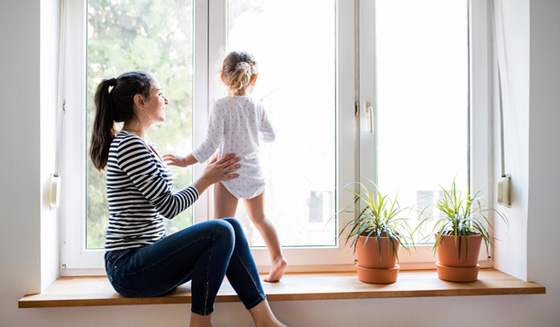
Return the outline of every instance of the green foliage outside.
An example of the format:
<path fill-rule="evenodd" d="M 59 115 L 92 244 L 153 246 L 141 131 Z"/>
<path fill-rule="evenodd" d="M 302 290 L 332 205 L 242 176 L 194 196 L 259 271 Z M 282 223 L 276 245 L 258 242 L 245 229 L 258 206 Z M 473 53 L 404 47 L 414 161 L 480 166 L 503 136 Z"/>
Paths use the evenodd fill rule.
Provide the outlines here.
<path fill-rule="evenodd" d="M 193 59 L 193 14 L 192 0 L 89 0 L 88 10 L 87 87 L 87 143 L 89 148 L 91 133 L 95 112 L 93 97 L 98 84 L 102 79 L 114 77 L 131 70 L 146 70 L 154 73 L 164 89 L 164 93 L 170 102 L 166 110 L 166 123 L 152 126 L 149 136 L 159 149 L 160 155 L 167 153 L 186 154 L 192 147 Z M 108 223 L 108 208 L 106 196 L 105 173 L 100 174 L 88 159 L 87 176 L 87 248 L 104 248 L 105 234 Z M 166 228 L 169 234 L 192 224 L 192 208 L 171 220 Z M 175 191 L 188 186 L 192 181 L 192 170 L 183 168 L 173 170 Z"/>

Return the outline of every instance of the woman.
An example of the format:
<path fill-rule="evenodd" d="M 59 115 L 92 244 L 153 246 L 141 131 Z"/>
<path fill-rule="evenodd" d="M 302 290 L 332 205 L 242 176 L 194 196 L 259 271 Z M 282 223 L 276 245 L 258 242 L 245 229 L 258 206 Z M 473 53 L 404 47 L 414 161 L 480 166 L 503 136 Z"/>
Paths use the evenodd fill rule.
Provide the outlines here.
<path fill-rule="evenodd" d="M 194 203 L 202 192 L 215 182 L 238 177 L 233 171 L 239 168 L 238 159 L 232 153 L 219 160 L 211 160 L 201 177 L 190 186 L 177 193 L 171 193 L 172 176 L 169 169 L 147 139 L 148 131 L 152 124 L 165 121 L 165 107 L 168 103 L 156 78 L 147 72 L 134 71 L 125 73 L 116 78 L 106 79 L 99 84 L 94 98 L 97 111 L 93 128 L 90 155 L 95 167 L 101 170 L 107 168 L 107 194 L 109 206 L 109 224 L 107 232 L 105 262 L 108 277 L 115 290 L 123 296 L 134 297 L 148 297 L 166 294 L 187 281 L 192 280 L 192 301 L 190 326 L 211 326 L 211 316 L 216 295 L 225 275 L 252 316 L 257 326 L 285 326 L 276 319 L 269 306 L 244 234 L 236 219 L 213 220 L 198 224 L 168 236 L 164 235 L 163 217 L 171 219 Z M 124 122 L 122 130 L 117 133 L 114 128 L 114 122 Z"/>

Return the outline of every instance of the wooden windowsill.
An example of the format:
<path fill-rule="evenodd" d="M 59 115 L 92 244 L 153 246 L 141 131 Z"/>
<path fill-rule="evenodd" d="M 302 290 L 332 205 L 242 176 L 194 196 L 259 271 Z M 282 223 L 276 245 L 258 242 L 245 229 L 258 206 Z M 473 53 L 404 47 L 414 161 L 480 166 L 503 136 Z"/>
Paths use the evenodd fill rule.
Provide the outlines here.
<path fill-rule="evenodd" d="M 481 269 L 478 281 L 470 283 L 455 283 L 438 280 L 435 270 L 401 271 L 396 283 L 387 285 L 366 284 L 359 281 L 355 272 L 331 273 L 300 273 L 286 274 L 279 283 L 262 283 L 270 301 L 381 298 L 485 295 L 538 294 L 545 294 L 545 287 L 535 283 L 525 282 L 494 269 Z M 149 298 L 125 298 L 115 292 L 105 277 L 62 277 L 56 281 L 42 294 L 28 295 L 19 300 L 19 308 L 125 305 L 191 303 L 190 283 L 185 284 L 166 296 Z M 239 300 L 229 283 L 225 280 L 218 294 L 216 302 L 238 302 Z"/>

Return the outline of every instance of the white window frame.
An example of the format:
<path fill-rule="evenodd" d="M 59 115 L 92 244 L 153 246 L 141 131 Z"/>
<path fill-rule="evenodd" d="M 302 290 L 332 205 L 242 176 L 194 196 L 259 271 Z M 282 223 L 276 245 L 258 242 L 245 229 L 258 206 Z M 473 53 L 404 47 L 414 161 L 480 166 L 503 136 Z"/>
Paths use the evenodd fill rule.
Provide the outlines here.
<path fill-rule="evenodd" d="M 86 183 L 85 174 L 88 157 L 87 147 L 81 135 L 85 135 L 86 123 L 86 28 L 87 20 L 85 0 L 68 0 L 67 5 L 67 47 L 65 77 L 65 87 L 66 111 L 64 115 L 61 167 L 62 187 L 60 215 L 61 219 L 61 275 L 104 275 L 103 260 L 103 250 L 85 250 L 86 210 Z M 371 150 L 376 141 L 363 130 L 367 123 L 367 115 L 355 116 L 355 102 L 359 103 L 360 110 L 363 114 L 366 101 L 375 103 L 375 94 L 368 90 L 375 90 L 374 36 L 375 32 L 375 0 L 342 1 L 337 0 L 337 93 L 336 97 L 338 118 L 337 127 L 337 207 L 353 202 L 351 194 L 340 190 L 344 185 L 365 177 L 376 180 L 375 169 L 367 170 L 376 162 L 375 152 Z M 487 0 L 469 0 L 470 16 L 471 132 L 471 186 L 490 196 L 491 160 L 490 124 L 489 98 L 490 59 L 488 41 L 488 19 Z M 219 61 L 220 50 L 224 49 L 226 34 L 226 0 L 207 1 L 203 0 L 194 0 L 195 11 L 194 56 L 194 108 L 206 108 L 194 112 L 193 143 L 199 144 L 205 136 L 209 103 L 219 97 L 220 86 L 213 85 L 214 64 Z M 284 252 L 290 263 L 289 271 L 339 271 L 354 270 L 352 249 L 341 238 L 335 247 L 284 248 Z M 419 246 L 412 256 L 404 253 L 400 256 L 401 269 L 433 268 L 434 257 L 428 246 Z M 204 193 L 194 206 L 194 224 L 206 220 L 213 216 L 212 195 L 211 190 Z M 269 261 L 267 248 L 255 248 L 251 250 L 260 269 L 266 269 Z M 202 174 L 203 165 L 194 165 L 194 179 Z M 492 265 L 485 254 L 481 254 L 482 266 Z M 345 224 L 348 217 L 340 217 L 338 224 L 339 228 Z M 472 132 L 474 125 L 477 133 Z"/>
<path fill-rule="evenodd" d="M 86 222 L 85 217 L 86 209 L 86 180 L 85 176 L 88 154 L 85 142 L 80 136 L 85 135 L 86 123 L 86 37 L 87 25 L 86 1 L 76 1 L 68 0 L 66 4 L 66 55 L 63 97 L 66 104 L 63 116 L 60 165 L 61 185 L 61 198 L 59 211 L 61 222 L 61 246 L 60 257 L 61 267 L 60 271 L 61 275 L 98 275 L 103 274 L 103 260 L 98 251 L 90 251 L 85 249 L 85 238 Z"/>
<path fill-rule="evenodd" d="M 492 178 L 492 158 L 491 153 L 493 149 L 491 139 L 491 112 L 489 106 L 491 99 L 491 91 L 489 81 L 491 77 L 491 57 L 489 43 L 489 9 L 487 0 L 468 0 L 469 12 L 469 86 L 470 90 L 469 99 L 470 106 L 469 123 L 470 144 L 469 165 L 469 179 L 470 187 L 474 190 L 481 190 L 490 200 L 494 194 L 489 182 Z M 360 175 L 363 181 L 367 178 L 373 181 L 377 181 L 376 168 L 376 134 L 370 134 L 368 130 L 369 121 L 366 113 L 367 103 L 373 104 L 375 112 L 376 97 L 375 64 L 375 0 L 359 0 L 359 73 L 360 133 Z M 399 263 L 402 269 L 430 269 L 434 267 L 435 258 L 431 245 L 418 245 L 411 255 L 401 247 L 399 251 Z M 483 249 L 480 254 L 479 263 L 482 267 L 492 267 L 491 254 Z"/>

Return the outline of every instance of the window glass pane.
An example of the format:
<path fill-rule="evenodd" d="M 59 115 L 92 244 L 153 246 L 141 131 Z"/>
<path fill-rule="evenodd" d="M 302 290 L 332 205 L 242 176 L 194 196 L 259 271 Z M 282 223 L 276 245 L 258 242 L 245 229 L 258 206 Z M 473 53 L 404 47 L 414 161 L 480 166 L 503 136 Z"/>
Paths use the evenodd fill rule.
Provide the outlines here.
<path fill-rule="evenodd" d="M 160 126 L 155 124 L 150 131 L 150 139 L 158 146 L 160 154 L 169 153 L 183 153 L 185 149 L 192 148 L 193 55 L 193 26 L 192 0 L 142 0 L 138 1 L 126 0 L 88 0 L 87 80 L 87 138 L 88 150 L 95 111 L 93 97 L 98 83 L 105 78 L 115 77 L 124 72 L 131 70 L 145 70 L 153 72 L 160 82 L 169 101 L 169 105 L 166 110 L 166 122 Z M 106 197 L 105 174 L 100 175 L 88 159 L 87 176 L 87 248 L 103 248 L 108 220 L 108 207 Z M 192 224 L 192 210 L 189 209 L 173 219 L 167 227 L 168 234 Z M 192 169 L 173 169 L 174 189 L 182 189 L 192 182 Z"/>
<path fill-rule="evenodd" d="M 448 189 L 455 178 L 457 183 L 457 188 L 465 191 L 468 178 L 468 112 L 469 108 L 468 63 L 468 29 L 467 2 L 463 0 L 397 0 L 376 0 L 377 92 L 378 164 L 378 183 L 381 191 L 392 196 L 398 195 L 401 207 L 413 207 L 431 213 L 440 193 L 440 184 Z M 414 212 L 409 215 L 415 220 L 420 217 Z"/>
<path fill-rule="evenodd" d="M 335 196 L 336 178 L 336 73 L 335 0 L 257 0 L 253 1 L 239 0 L 228 0 L 228 49 L 248 51 L 252 53 L 259 64 L 259 75 L 252 97 L 263 103 L 276 130 L 277 137 L 275 142 L 261 144 L 261 156 L 267 184 L 265 192 L 265 213 L 275 224 L 283 246 L 330 246 L 336 244 Z M 240 203 L 237 214 L 245 226 L 251 245 L 264 245 L 262 238 L 247 217 L 244 207 Z"/>

